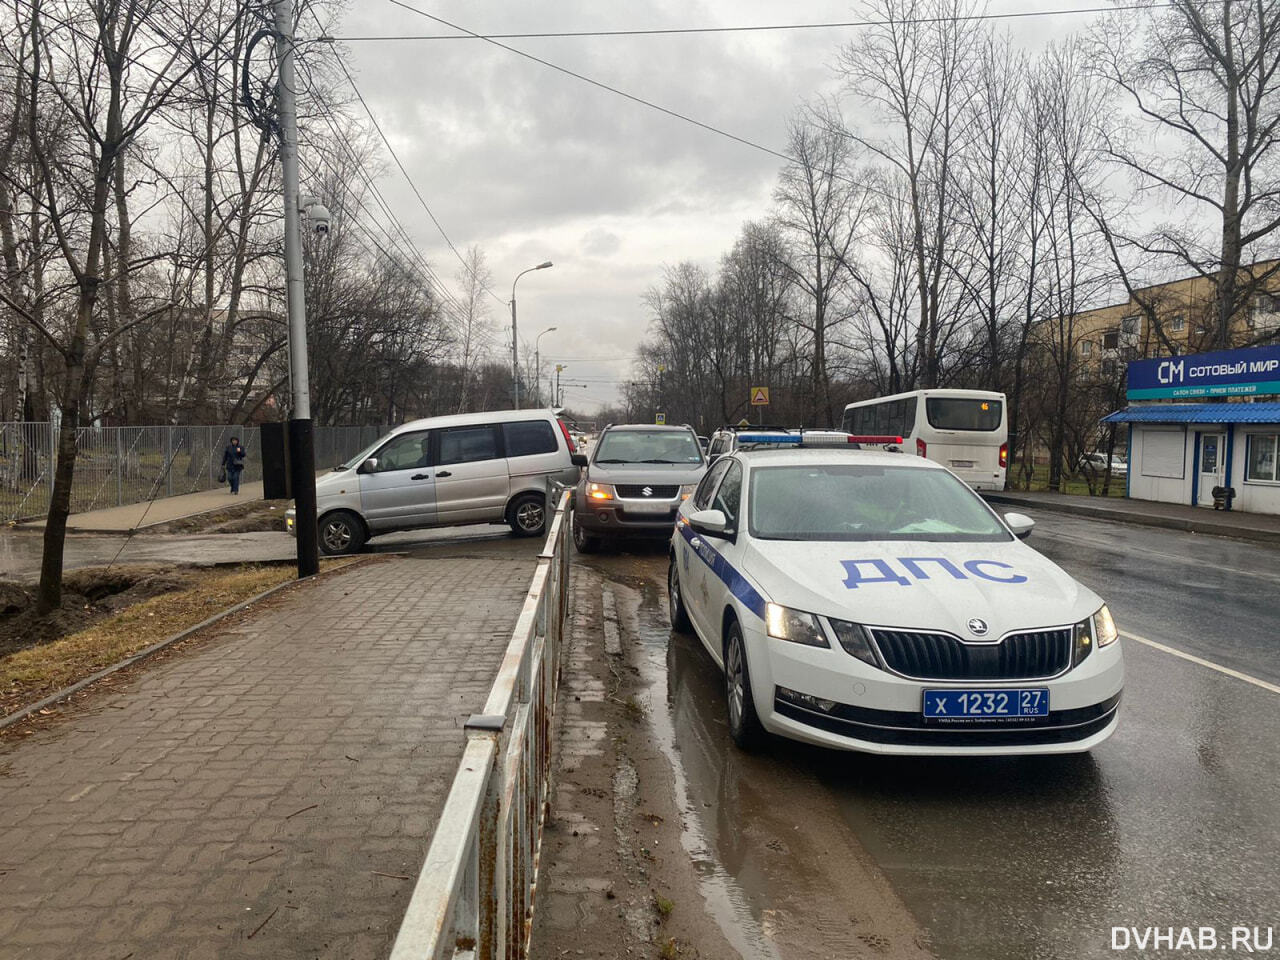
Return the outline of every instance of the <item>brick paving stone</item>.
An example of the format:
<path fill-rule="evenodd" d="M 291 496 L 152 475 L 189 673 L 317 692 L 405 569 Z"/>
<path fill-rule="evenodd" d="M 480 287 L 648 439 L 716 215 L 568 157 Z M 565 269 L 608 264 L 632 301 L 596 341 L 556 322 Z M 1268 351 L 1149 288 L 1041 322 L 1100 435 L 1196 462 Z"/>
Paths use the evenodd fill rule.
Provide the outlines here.
<path fill-rule="evenodd" d="M 523 540 L 468 545 L 466 556 L 395 559 L 319 580 L 228 626 L 213 643 L 148 667 L 117 688 L 98 691 L 59 724 L 0 749 L 0 958 L 293 958 L 385 957 L 406 905 L 415 878 L 463 748 L 462 723 L 483 705 L 532 575 L 537 545 Z"/>

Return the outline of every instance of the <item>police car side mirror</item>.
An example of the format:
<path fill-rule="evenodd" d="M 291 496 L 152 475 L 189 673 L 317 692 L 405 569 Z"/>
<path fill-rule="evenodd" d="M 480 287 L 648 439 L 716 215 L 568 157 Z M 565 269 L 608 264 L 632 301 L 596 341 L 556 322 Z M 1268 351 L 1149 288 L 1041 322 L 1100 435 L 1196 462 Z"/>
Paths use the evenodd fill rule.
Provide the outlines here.
<path fill-rule="evenodd" d="M 688 523 L 692 529 L 707 536 L 719 538 L 725 538 L 730 535 L 726 530 L 726 518 L 723 512 L 719 510 L 703 510 L 692 513 L 688 518 Z"/>
<path fill-rule="evenodd" d="M 367 474 L 375 472 L 378 465 L 378 461 L 376 457 L 372 457 L 365 460 L 360 466 L 357 472 L 363 474 Z"/>
<path fill-rule="evenodd" d="M 571 456 L 571 462 L 573 466 L 580 467 L 587 467 L 589 462 L 587 457 L 583 454 L 577 453 L 573 453 Z"/>
<path fill-rule="evenodd" d="M 1012 533 L 1019 539 L 1025 539 L 1030 535 L 1035 524 L 1034 520 L 1028 516 L 1018 513 L 1009 513 L 1004 515 L 1004 520 Z"/>

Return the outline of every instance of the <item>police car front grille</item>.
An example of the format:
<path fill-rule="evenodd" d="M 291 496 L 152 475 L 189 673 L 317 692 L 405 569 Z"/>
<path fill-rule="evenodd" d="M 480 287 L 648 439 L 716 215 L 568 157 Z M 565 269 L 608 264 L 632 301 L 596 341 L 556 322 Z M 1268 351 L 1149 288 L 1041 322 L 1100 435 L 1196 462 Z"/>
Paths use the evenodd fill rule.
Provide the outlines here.
<path fill-rule="evenodd" d="M 1012 680 L 1052 677 L 1064 672 L 1071 662 L 1071 631 L 1067 629 L 1036 631 L 1012 634 L 992 644 L 967 644 L 948 634 L 874 629 L 872 633 L 886 665 L 895 672 L 911 678 L 931 680 Z"/>
<path fill-rule="evenodd" d="M 666 500 L 672 499 L 678 494 L 679 485 L 620 485 L 615 486 L 620 498 Z M 646 489 L 650 493 L 644 493 Z"/>

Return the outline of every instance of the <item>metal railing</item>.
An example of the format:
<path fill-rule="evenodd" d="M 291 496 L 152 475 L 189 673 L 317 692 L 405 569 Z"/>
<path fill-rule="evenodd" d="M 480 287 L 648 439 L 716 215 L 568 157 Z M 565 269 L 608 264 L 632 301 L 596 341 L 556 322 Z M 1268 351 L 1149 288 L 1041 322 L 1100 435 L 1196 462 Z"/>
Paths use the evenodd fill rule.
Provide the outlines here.
<path fill-rule="evenodd" d="M 465 726 L 466 746 L 390 956 L 390 960 L 521 960 L 527 958 L 542 830 L 549 789 L 551 738 L 569 585 L 569 492 L 557 490 L 557 507 L 523 607 L 483 713 L 472 716 Z"/>
<path fill-rule="evenodd" d="M 261 480 L 260 436 L 257 426 L 137 426 L 77 428 L 77 456 L 71 495 L 72 514 L 217 488 L 223 451 L 231 436 L 239 437 L 248 454 L 241 482 Z M 38 518 L 48 515 L 59 440 L 59 427 L 49 422 L 0 423 L 0 517 L 10 522 Z M 354 456 L 384 434 L 387 427 L 315 427 L 316 464 L 323 469 Z"/>

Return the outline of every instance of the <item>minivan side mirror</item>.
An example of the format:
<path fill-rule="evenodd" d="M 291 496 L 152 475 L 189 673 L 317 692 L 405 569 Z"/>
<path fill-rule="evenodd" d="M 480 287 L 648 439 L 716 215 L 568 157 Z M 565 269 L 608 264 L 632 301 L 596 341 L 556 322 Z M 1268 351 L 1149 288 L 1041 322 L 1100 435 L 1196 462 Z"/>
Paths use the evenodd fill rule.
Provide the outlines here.
<path fill-rule="evenodd" d="M 573 453 L 571 456 L 571 464 L 577 467 L 587 467 L 589 463 L 587 456 L 580 453 Z"/>
<path fill-rule="evenodd" d="M 707 536 L 724 539 L 731 535 L 726 530 L 727 520 L 724 513 L 719 510 L 702 510 L 692 513 L 688 518 L 689 526 L 694 530 Z"/>
<path fill-rule="evenodd" d="M 370 457 L 363 462 L 358 469 L 357 473 L 366 474 L 372 473 L 377 470 L 378 460 L 376 457 Z"/>
<path fill-rule="evenodd" d="M 1031 533 L 1035 525 L 1035 521 L 1028 516 L 1018 513 L 1008 513 L 1004 515 L 1004 520 L 1012 533 L 1019 539 L 1026 539 Z"/>

